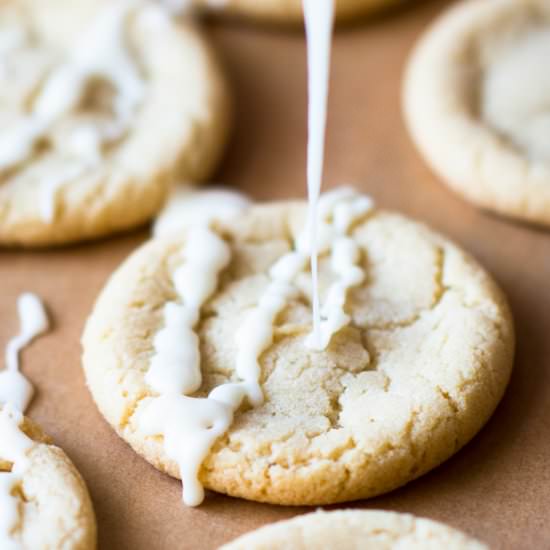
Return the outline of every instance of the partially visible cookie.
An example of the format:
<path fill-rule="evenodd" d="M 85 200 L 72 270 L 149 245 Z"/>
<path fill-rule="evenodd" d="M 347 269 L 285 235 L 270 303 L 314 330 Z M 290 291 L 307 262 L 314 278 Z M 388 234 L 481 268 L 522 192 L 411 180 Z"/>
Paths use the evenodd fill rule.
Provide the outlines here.
<path fill-rule="evenodd" d="M 3 548 L 11 548 L 10 543 L 16 548 L 39 550 L 61 549 L 66 550 L 90 550 L 96 547 L 96 524 L 92 504 L 85 484 L 75 467 L 62 450 L 52 444 L 50 438 L 46 436 L 36 424 L 25 418 L 20 425 L 21 431 L 32 440 L 30 447 L 26 454 L 27 463 L 12 493 L 12 498 L 16 499 L 17 517 L 14 530 L 7 534 L 2 532 L 3 522 L 10 510 L 2 510 L 3 516 L 0 520 L 0 542 Z M 8 476 L 13 465 L 0 455 L 0 483 L 3 487 L 4 476 Z M 0 415 L 5 415 L 6 411 L 0 410 Z"/>
<path fill-rule="evenodd" d="M 306 224 L 305 203 L 277 203 L 251 207 L 235 218 L 151 241 L 135 252 L 113 275 L 98 298 L 83 335 L 83 364 L 91 393 L 104 416 L 121 437 L 158 469 L 177 477 L 185 473 L 184 494 L 193 489 L 192 504 L 201 502 L 196 479 L 208 489 L 257 501 L 292 505 L 325 504 L 369 497 L 386 492 L 415 479 L 457 452 L 486 422 L 503 394 L 511 372 L 514 346 L 513 324 L 505 298 L 487 273 L 473 259 L 448 240 L 420 224 L 393 213 L 357 208 L 365 205 L 365 196 L 338 201 L 339 191 L 322 196 L 336 206 L 326 217 L 339 225 L 349 212 L 359 213 L 347 237 L 338 238 L 339 251 L 320 255 L 321 304 L 339 290 L 341 269 L 352 259 L 352 277 L 359 270 L 365 274 L 348 293 L 344 308 L 350 322 L 337 331 L 324 351 L 315 351 L 306 344 L 311 330 L 311 278 L 306 261 L 284 301 L 277 293 L 290 287 L 278 276 L 296 261 L 295 246 Z M 253 390 L 244 402 L 229 400 L 225 392 L 245 387 L 248 374 L 238 366 L 258 344 L 258 327 L 262 343 L 256 375 L 263 401 Z M 194 290 L 209 287 L 211 293 L 195 319 L 187 310 L 199 300 Z M 219 264 L 217 281 L 205 265 L 204 250 Z M 262 328 L 267 317 L 273 328 Z M 199 279 L 191 279 L 195 268 Z"/>
<path fill-rule="evenodd" d="M 550 4 L 545 0 L 472 0 L 456 4 L 443 14 L 423 36 L 412 55 L 405 77 L 403 102 L 405 115 L 413 140 L 426 160 L 443 181 L 461 195 L 480 207 L 524 221 L 550 225 L 550 106 L 550 73 L 547 68 L 550 55 Z"/>
<path fill-rule="evenodd" d="M 487 546 L 444 524 L 410 515 L 384 511 L 347 511 L 324 512 L 320 511 L 262 527 L 220 547 L 219 550 L 331 550 L 337 548 L 348 550 L 438 550 L 443 548 L 450 550 L 488 550 Z"/>
<path fill-rule="evenodd" d="M 302 0 L 197 0 L 198 4 L 209 8 L 215 13 L 217 12 L 269 22 L 284 23 L 297 23 L 302 21 Z M 354 19 L 406 1 L 408 0 L 336 0 L 336 18 L 341 21 Z"/>
<path fill-rule="evenodd" d="M 14 0 L 0 5 L 0 239 L 0 245 L 44 246 L 84 240 L 110 234 L 144 223 L 160 209 L 176 176 L 185 180 L 196 181 L 209 176 L 219 158 L 227 136 L 230 109 L 226 83 L 208 45 L 190 22 L 173 20 L 151 0 L 42 0 Z"/>

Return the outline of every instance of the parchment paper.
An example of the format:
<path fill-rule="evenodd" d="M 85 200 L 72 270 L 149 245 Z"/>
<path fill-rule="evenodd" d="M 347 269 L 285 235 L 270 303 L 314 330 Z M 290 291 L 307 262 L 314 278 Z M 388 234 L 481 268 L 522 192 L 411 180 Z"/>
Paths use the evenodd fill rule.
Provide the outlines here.
<path fill-rule="evenodd" d="M 517 325 L 518 349 L 514 373 L 506 396 L 486 428 L 457 456 L 426 476 L 393 493 L 351 506 L 407 511 L 450 523 L 498 548 L 550 548 L 550 280 L 550 232 L 508 222 L 480 212 L 453 195 L 430 174 L 408 139 L 400 115 L 400 82 L 403 65 L 414 39 L 446 2 L 411 0 L 410 7 L 367 23 L 340 30 L 336 33 L 328 130 L 326 182 L 330 183 L 353 182 L 373 195 L 378 203 L 424 220 L 470 250 L 495 276 L 509 296 Z M 122 442 L 100 416 L 85 386 L 80 364 L 80 333 L 95 298 L 111 271 L 148 236 L 146 230 L 88 245 L 45 252 L 0 251 L 0 342 L 5 342 L 17 329 L 15 298 L 24 290 L 36 291 L 48 302 L 55 327 L 24 352 L 23 368 L 36 385 L 38 392 L 29 412 L 72 458 L 89 485 L 98 518 L 100 550 L 212 549 L 248 530 L 305 511 L 257 504 L 210 494 L 202 507 L 190 510 L 180 503 L 180 483 L 156 471 Z M 234 23 L 214 22 L 207 29 L 224 62 L 236 96 L 236 131 L 216 181 L 236 186 L 258 200 L 305 196 L 306 79 L 304 38 L 299 32 L 260 28 Z"/>

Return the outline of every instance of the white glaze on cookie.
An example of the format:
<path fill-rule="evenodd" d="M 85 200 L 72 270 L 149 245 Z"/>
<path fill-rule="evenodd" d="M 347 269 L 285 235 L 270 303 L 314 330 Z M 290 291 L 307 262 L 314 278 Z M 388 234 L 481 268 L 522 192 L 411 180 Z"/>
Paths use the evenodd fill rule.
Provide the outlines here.
<path fill-rule="evenodd" d="M 18 312 L 20 323 L 20 333 L 10 340 L 6 348 L 5 361 L 5 369 L 0 372 L 0 403 L 12 403 L 17 409 L 24 411 L 28 405 L 33 395 L 32 384 L 19 372 L 19 352 L 37 336 L 45 332 L 49 325 L 46 311 L 39 297 L 31 293 L 23 293 L 18 300 Z"/>
<path fill-rule="evenodd" d="M 201 386 L 200 358 L 198 338 L 193 329 L 200 318 L 200 309 L 216 289 L 219 274 L 227 265 L 231 259 L 230 248 L 217 234 L 206 226 L 196 226 L 190 230 L 183 253 L 184 264 L 176 270 L 173 276 L 173 282 L 181 303 L 170 302 L 165 305 L 165 327 L 156 335 L 154 343 L 155 351 L 150 368 L 146 376 L 146 382 L 158 393 L 192 394 Z"/>
<path fill-rule="evenodd" d="M 145 83 L 126 45 L 125 30 L 129 15 L 142 5 L 141 0 L 121 0 L 103 9 L 75 45 L 66 62 L 57 67 L 48 77 L 38 92 L 32 108 L 32 112 L 7 133 L 0 137 L 0 173 L 16 169 L 31 156 L 37 143 L 46 138 L 49 131 L 60 119 L 76 109 L 82 100 L 90 83 L 95 79 L 105 80 L 111 84 L 116 92 L 113 107 L 113 120 L 86 126 L 71 134 L 68 148 L 83 173 L 100 160 L 102 146 L 120 140 L 130 128 L 132 120 L 145 94 Z M 55 194 L 59 187 L 75 177 L 75 170 L 71 167 L 68 172 L 57 175 L 54 181 L 43 181 L 42 210 L 45 221 L 51 221 L 54 210 Z"/>
<path fill-rule="evenodd" d="M 157 216 L 153 229 L 153 236 L 160 237 L 174 235 L 194 225 L 208 225 L 216 221 L 222 221 L 227 222 L 243 213 L 251 204 L 250 200 L 242 194 L 222 188 L 202 191 L 197 191 L 188 186 L 178 186 L 172 193 L 161 213 Z"/>
<path fill-rule="evenodd" d="M 151 402 L 140 418 L 141 429 L 148 435 L 163 434 L 166 453 L 178 463 L 183 484 L 183 501 L 191 507 L 200 504 L 204 498 L 204 491 L 198 480 L 198 471 L 212 444 L 231 425 L 234 409 L 238 408 L 244 396 L 243 389 L 238 385 L 234 385 L 204 399 L 186 396 L 198 390 L 202 382 L 200 363 L 199 340 L 194 328 L 200 317 L 201 307 L 216 290 L 219 273 L 226 267 L 231 259 L 230 247 L 206 223 L 196 225 L 190 229 L 183 252 L 184 264 L 174 272 L 173 283 L 181 303 L 175 302 L 166 303 L 164 312 L 165 326 L 156 336 L 154 342 L 155 354 L 152 359 L 145 380 L 161 396 Z"/>
<path fill-rule="evenodd" d="M 201 308 L 216 290 L 220 273 L 231 261 L 231 251 L 226 242 L 209 226 L 216 218 L 216 208 L 196 209 L 196 224 L 189 229 L 183 251 L 183 264 L 175 270 L 172 280 L 180 301 L 166 303 L 164 311 L 164 326 L 154 337 L 154 354 L 144 381 L 160 396 L 152 399 L 140 414 L 139 425 L 145 436 L 163 435 L 166 454 L 177 463 L 183 483 L 183 500 L 187 505 L 196 506 L 203 501 L 204 491 L 198 479 L 200 467 L 214 442 L 230 428 L 235 413 L 245 398 L 252 407 L 263 403 L 260 357 L 272 344 L 273 332 L 277 317 L 300 291 L 294 284 L 296 277 L 306 269 L 309 256 L 309 226 L 305 227 L 295 244 L 295 249 L 279 258 L 269 270 L 270 283 L 255 307 L 251 309 L 236 332 L 237 351 L 235 369 L 239 381 L 223 384 L 212 390 L 207 398 L 192 397 L 202 384 L 199 343 L 195 328 L 200 318 Z M 347 291 L 363 281 L 364 273 L 359 264 L 361 255 L 358 247 L 348 235 L 356 221 L 364 217 L 372 208 L 372 201 L 350 188 L 340 188 L 322 196 L 318 206 L 319 250 L 321 254 L 331 254 L 331 262 L 337 278 L 328 291 L 320 327 L 320 349 L 326 348 L 335 333 L 349 323 L 350 319 L 345 310 Z"/>
<path fill-rule="evenodd" d="M 11 472 L 0 472 L 0 548 L 8 550 L 16 550 L 22 547 L 13 538 L 12 533 L 19 520 L 19 506 L 20 500 L 13 492 L 22 480 L 22 476 L 28 466 L 27 454 L 34 444 L 20 429 L 23 419 L 23 413 L 31 399 L 33 394 L 32 384 L 19 372 L 19 352 L 37 336 L 47 330 L 49 324 L 45 309 L 40 299 L 35 294 L 25 293 L 18 299 L 18 310 L 20 322 L 20 333 L 9 342 L 6 348 L 5 370 L 0 373 L 0 403 L 3 407 L 0 411 L 0 461 L 11 463 Z"/>
<path fill-rule="evenodd" d="M 329 81 L 332 31 L 334 19 L 334 0 L 303 0 L 304 17 L 307 38 L 309 95 L 308 116 L 307 183 L 309 202 L 309 242 L 311 258 L 312 286 L 313 330 L 312 339 L 315 347 L 321 347 L 321 319 L 318 282 L 318 203 L 321 190 L 323 169 Z"/>
<path fill-rule="evenodd" d="M 317 335 L 311 333 L 305 342 L 308 347 L 320 351 L 326 349 L 334 335 L 351 321 L 344 309 L 348 290 L 364 281 L 364 273 L 359 264 L 361 255 L 358 246 L 347 235 L 355 221 L 362 218 L 374 207 L 370 198 L 360 195 L 350 187 L 343 187 L 327 193 L 320 198 L 317 210 L 318 242 L 318 254 L 331 253 L 331 267 L 339 277 L 331 286 L 321 310 L 321 317 Z M 259 357 L 271 345 L 273 328 L 276 317 L 287 306 L 287 300 L 297 293 L 294 283 L 297 276 L 305 269 L 310 252 L 309 240 L 311 226 L 307 225 L 295 243 L 295 250 L 280 258 L 270 270 L 271 285 L 260 299 L 259 305 L 253 309 L 237 334 L 239 350 L 237 358 L 237 370 L 259 371 Z"/>

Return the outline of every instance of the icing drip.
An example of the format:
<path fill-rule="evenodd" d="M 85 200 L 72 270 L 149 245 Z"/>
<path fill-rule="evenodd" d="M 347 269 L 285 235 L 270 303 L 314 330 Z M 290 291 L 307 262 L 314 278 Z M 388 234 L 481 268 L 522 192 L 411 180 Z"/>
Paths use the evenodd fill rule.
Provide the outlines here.
<path fill-rule="evenodd" d="M 260 405 L 264 399 L 259 383 L 261 372 L 259 361 L 260 356 L 273 343 L 273 328 L 276 318 L 285 308 L 288 300 L 297 294 L 297 290 L 292 283 L 299 272 L 303 270 L 307 262 L 307 257 L 299 252 L 290 252 L 279 259 L 270 270 L 270 276 L 271 282 L 256 307 L 251 310 L 238 330 L 237 335 L 237 344 L 238 348 L 236 370 L 240 377 L 254 385 L 251 401 L 252 405 Z"/>
<path fill-rule="evenodd" d="M 54 221 L 56 210 L 56 197 L 59 190 L 70 181 L 82 175 L 87 171 L 85 165 L 75 164 L 66 167 L 41 181 L 40 204 L 40 208 L 41 218 L 48 223 Z"/>
<path fill-rule="evenodd" d="M 332 33 L 334 18 L 334 0 L 303 0 L 303 7 L 308 49 L 308 81 L 309 93 L 308 116 L 307 180 L 309 202 L 309 243 L 311 259 L 313 323 L 312 340 L 316 346 L 320 346 L 321 330 L 321 323 L 318 281 L 318 237 L 317 214 L 318 204 L 322 182 L 329 82 L 331 45 Z"/>
<path fill-rule="evenodd" d="M 25 293 L 18 299 L 18 310 L 20 322 L 20 333 L 9 342 L 6 349 L 6 369 L 0 373 L 0 401 L 3 405 L 0 411 L 0 460 L 11 464 L 11 472 L 0 472 L 0 548 L 8 550 L 18 550 L 22 546 L 13 538 L 13 531 L 18 526 L 20 499 L 13 492 L 21 484 L 23 475 L 28 465 L 27 454 L 35 443 L 21 431 L 20 426 L 23 421 L 23 414 L 19 411 L 24 411 L 32 397 L 33 391 L 32 385 L 19 371 L 19 352 L 38 335 L 46 331 L 48 327 L 48 320 L 43 304 L 35 294 Z"/>
<path fill-rule="evenodd" d="M 173 281 L 177 293 L 182 303 L 170 302 L 165 305 L 165 326 L 156 336 L 154 342 L 155 353 L 144 380 L 161 396 L 152 400 L 140 416 L 139 425 L 146 435 L 163 435 L 165 449 L 168 456 L 177 462 L 183 483 L 183 499 L 185 504 L 196 507 L 204 498 L 204 490 L 198 479 L 198 473 L 203 460 L 213 443 L 231 424 L 234 412 L 240 405 L 246 393 L 246 387 L 241 384 L 227 384 L 225 388 L 217 388 L 206 398 L 195 398 L 187 396 L 198 390 L 202 382 L 200 363 L 199 338 L 193 329 L 199 320 L 201 308 L 216 289 L 219 273 L 229 264 L 231 257 L 229 246 L 206 224 L 190 228 L 184 251 L 184 264 L 174 272 Z"/>
<path fill-rule="evenodd" d="M 245 196 L 233 191 L 218 189 L 203 191 L 195 191 L 186 186 L 176 188 L 167 202 L 163 210 L 156 219 L 153 230 L 153 236 L 160 237 L 174 235 L 193 225 L 208 225 L 216 221 L 229 221 L 241 214 L 252 204 Z"/>
<path fill-rule="evenodd" d="M 11 27 L 0 30 L 0 78 L 4 78 L 8 76 L 7 64 L 10 54 L 19 49 L 25 42 L 26 38 L 25 33 L 21 29 L 14 27 Z"/>
<path fill-rule="evenodd" d="M 20 499 L 14 493 L 15 489 L 21 484 L 23 474 L 28 465 L 27 453 L 35 443 L 23 433 L 19 427 L 23 421 L 23 415 L 10 405 L 5 405 L 0 412 L 0 458 L 12 464 L 11 472 L 0 472 L 0 548 L 13 550 L 20 549 L 21 545 L 13 538 L 13 532 L 19 521 L 19 511 Z"/>
<path fill-rule="evenodd" d="M 209 226 L 216 208 L 202 213 L 197 209 L 197 225 L 190 228 L 183 255 L 185 263 L 173 273 L 173 283 L 181 303 L 171 301 L 165 305 L 164 314 L 165 325 L 154 338 L 154 354 L 144 380 L 161 396 L 152 399 L 139 414 L 138 425 L 145 435 L 154 436 L 163 435 L 166 455 L 177 463 L 183 483 L 183 500 L 186 505 L 197 506 L 204 498 L 204 490 L 198 478 L 200 467 L 215 441 L 230 428 L 235 412 L 245 399 L 254 407 L 263 403 L 263 393 L 260 385 L 261 369 L 259 361 L 262 353 L 272 345 L 274 325 L 277 317 L 287 306 L 288 301 L 300 293 L 294 282 L 308 265 L 308 226 L 296 241 L 296 249 L 282 256 L 269 270 L 270 281 L 257 306 L 249 311 L 236 333 L 237 353 L 235 370 L 239 381 L 222 384 L 211 391 L 207 398 L 191 397 L 201 386 L 199 338 L 195 331 L 203 304 L 215 293 L 220 272 L 230 263 L 230 248 Z M 364 273 L 359 264 L 361 257 L 360 250 L 349 234 L 355 222 L 371 210 L 372 201 L 347 187 L 323 195 L 318 203 L 319 249 L 322 254 L 331 252 L 331 266 L 337 277 L 329 289 L 322 311 L 323 315 L 320 327 L 320 341 L 323 349 L 329 344 L 333 335 L 351 321 L 344 310 L 348 290 L 364 281 Z"/>
<path fill-rule="evenodd" d="M 346 298 L 349 290 L 363 282 L 365 275 L 360 265 L 361 253 L 359 247 L 348 235 L 354 223 L 367 214 L 373 207 L 372 199 L 360 195 L 351 188 L 342 188 L 322 195 L 318 204 L 319 254 L 331 253 L 331 267 L 337 278 L 328 291 L 326 300 L 321 309 L 319 332 L 317 336 L 310 334 L 305 342 L 308 347 L 319 351 L 326 348 L 335 334 L 350 323 L 350 318 L 345 311 Z M 299 292 L 294 283 L 307 264 L 309 249 L 309 225 L 298 237 L 295 244 L 295 250 L 285 255 L 274 264 L 270 271 L 271 284 L 260 300 L 259 304 L 249 315 L 238 333 L 239 348 L 237 362 L 237 371 L 245 365 L 250 372 L 260 372 L 259 359 L 261 355 L 272 344 L 273 326 L 277 315 L 285 309 L 288 300 Z"/>
<path fill-rule="evenodd" d="M 114 120 L 85 125 L 70 136 L 69 151 L 77 156 L 82 173 L 96 165 L 101 157 L 101 146 L 121 139 L 128 130 L 135 112 L 143 99 L 145 86 L 137 67 L 125 45 L 125 24 L 132 10 L 140 6 L 140 0 L 122 0 L 110 4 L 97 17 L 76 44 L 67 61 L 52 72 L 37 95 L 31 114 L 22 119 L 16 126 L 0 136 L 0 173 L 16 169 L 30 157 L 38 141 L 45 138 L 48 132 L 59 119 L 78 108 L 92 79 L 102 79 L 111 83 L 116 91 L 113 108 Z M 62 184 L 76 176 L 73 167 L 44 182 L 42 213 L 46 221 L 50 221 L 54 211 L 55 194 Z"/>
<path fill-rule="evenodd" d="M 19 372 L 19 352 L 37 336 L 45 332 L 48 328 L 48 318 L 41 300 L 35 295 L 31 293 L 25 293 L 18 298 L 18 311 L 20 322 L 20 333 L 9 341 L 6 350 L 5 361 L 6 367 L 0 374 L 0 403 L 11 403 L 20 410 L 24 411 L 28 405 L 33 395 L 32 384 Z"/>
<path fill-rule="evenodd" d="M 176 291 L 183 303 L 170 302 L 166 304 L 164 312 L 165 318 L 165 326 L 156 336 L 154 342 L 155 355 L 145 379 L 154 390 L 160 393 L 190 394 L 196 391 L 202 383 L 198 337 L 193 329 L 199 320 L 201 307 L 215 290 L 219 273 L 226 267 L 231 258 L 229 246 L 208 227 L 198 226 L 190 230 L 184 251 L 184 264 L 174 272 L 173 280 Z"/>

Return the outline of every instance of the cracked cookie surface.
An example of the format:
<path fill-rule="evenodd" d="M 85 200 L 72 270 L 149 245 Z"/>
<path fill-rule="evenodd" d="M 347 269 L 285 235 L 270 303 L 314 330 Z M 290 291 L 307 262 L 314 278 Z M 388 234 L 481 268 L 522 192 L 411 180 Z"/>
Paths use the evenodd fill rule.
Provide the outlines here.
<path fill-rule="evenodd" d="M 550 150 L 547 137 L 550 130 L 550 78 L 546 69 L 550 48 L 550 5 L 544 0 L 472 0 L 455 5 L 443 14 L 421 39 L 412 56 L 406 73 L 403 98 L 405 115 L 413 140 L 426 160 L 445 183 L 461 195 L 481 207 L 525 221 L 550 225 Z"/>
<path fill-rule="evenodd" d="M 175 177 L 195 181 L 208 177 L 216 165 L 227 136 L 230 107 L 226 83 L 208 45 L 190 22 L 176 22 L 164 15 L 160 8 L 147 0 L 132 2 L 45 0 L 39 3 L 29 0 L 13 0 L 0 5 L 0 209 L 0 245 L 46 246 L 89 239 L 110 234 L 145 223 L 161 208 Z M 29 151 L 9 163 L 15 142 L 33 127 L 31 119 L 44 111 L 46 106 L 54 106 L 39 135 L 29 143 Z M 104 34 L 90 40 L 89 34 L 109 9 L 115 11 L 117 4 L 129 12 L 115 35 L 116 12 L 112 23 L 104 24 Z M 77 102 L 71 96 L 82 78 L 83 67 L 90 70 Z M 123 101 L 123 85 L 128 85 L 128 96 L 133 102 L 131 110 Z M 65 110 L 60 108 L 61 96 L 75 104 Z M 61 89 L 47 95 L 56 86 Z M 91 43 L 79 50 L 86 40 Z"/>
<path fill-rule="evenodd" d="M 15 493 L 21 498 L 19 522 L 13 534 L 15 540 L 23 549 L 44 550 L 93 550 L 96 546 L 96 522 L 92 504 L 84 481 L 66 454 L 59 448 L 53 445 L 50 440 L 35 423 L 26 418 L 20 429 L 36 443 L 28 452 L 29 464 Z M 0 471 L 10 471 L 11 464 L 2 460 L 0 455 Z"/>
<path fill-rule="evenodd" d="M 449 241 L 420 224 L 393 213 L 373 211 L 355 225 L 350 235 L 360 246 L 366 281 L 348 293 L 346 309 L 353 321 L 337 334 L 325 352 L 309 351 L 303 343 L 311 329 L 310 274 L 303 272 L 295 282 L 302 291 L 276 319 L 273 344 L 260 358 L 264 404 L 253 409 L 241 407 L 226 435 L 218 439 L 202 466 L 198 476 L 206 488 L 248 499 L 283 504 L 324 504 L 369 497 L 394 489 L 430 470 L 461 448 L 485 423 L 503 394 L 512 367 L 514 344 L 512 320 L 503 294 L 477 263 Z M 178 467 L 164 453 L 162 437 L 145 437 L 139 432 L 139 413 L 155 396 L 144 380 L 153 354 L 153 337 L 163 326 L 163 306 L 177 297 L 170 275 L 181 265 L 185 241 L 184 232 L 179 238 L 156 239 L 139 249 L 114 274 L 98 299 L 83 336 L 83 361 L 87 382 L 99 409 L 123 439 L 159 469 L 177 477 Z M 306 208 L 303 203 L 279 203 L 253 207 L 237 221 L 214 227 L 231 247 L 232 261 L 220 277 L 217 293 L 206 303 L 198 326 L 203 382 L 196 396 L 206 396 L 214 387 L 235 379 L 236 329 L 267 287 L 269 266 L 291 249 L 306 220 Z M 320 257 L 321 302 L 334 277 L 328 257 Z"/>
<path fill-rule="evenodd" d="M 413 515 L 382 511 L 348 511 L 325 512 L 321 511 L 263 527 L 222 546 L 219 550 L 283 550 L 289 548 L 296 550 L 320 550 L 341 547 L 347 550 L 395 550 L 399 549 L 416 550 L 437 550 L 444 548 L 451 550 L 488 550 L 487 546 L 444 524 L 427 519 L 414 517 Z"/>

